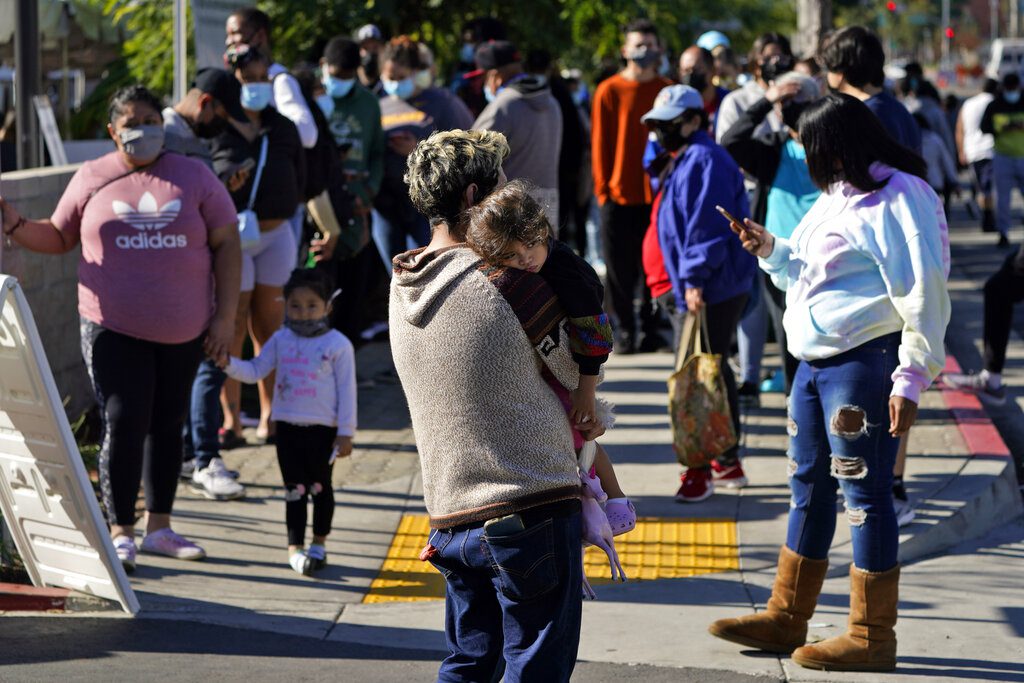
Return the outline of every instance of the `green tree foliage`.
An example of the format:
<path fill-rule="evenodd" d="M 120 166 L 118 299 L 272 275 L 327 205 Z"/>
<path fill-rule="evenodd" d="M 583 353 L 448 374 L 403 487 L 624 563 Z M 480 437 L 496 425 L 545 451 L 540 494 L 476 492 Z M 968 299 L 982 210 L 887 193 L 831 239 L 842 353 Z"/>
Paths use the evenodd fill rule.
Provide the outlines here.
<path fill-rule="evenodd" d="M 127 66 L 127 79 L 123 72 L 115 72 L 123 81 L 135 81 L 144 83 L 159 95 L 170 95 L 173 85 L 173 3 L 168 0 L 75 0 L 79 4 L 99 9 L 115 23 L 124 29 L 127 36 L 122 48 L 122 56 Z M 190 43 L 192 38 L 191 16 L 188 21 Z"/>
<path fill-rule="evenodd" d="M 274 58 L 285 64 L 316 60 L 326 40 L 338 34 L 351 34 L 365 23 L 375 23 L 388 35 L 408 34 L 429 44 L 434 49 L 440 73 L 445 75 L 456 62 L 465 23 L 476 16 L 493 16 L 503 21 L 520 49 L 545 48 L 565 66 L 577 67 L 592 75 L 605 63 L 618 58 L 622 27 L 636 17 L 647 17 L 656 23 L 663 39 L 675 55 L 706 29 L 723 26 L 740 54 L 758 33 L 768 30 L 791 32 L 795 29 L 795 15 L 792 3 L 775 0 L 738 0 L 713 5 L 701 0 L 532 0 L 528 2 L 498 2 L 494 0 L 291 0 L 256 0 L 256 5 L 268 13 L 274 24 Z M 99 9 L 127 32 L 122 55 L 126 68 L 110 69 L 110 77 L 118 81 L 104 83 L 105 93 L 128 81 L 141 81 L 161 96 L 170 96 L 173 80 L 172 2 L 168 0 L 74 0 L 79 4 Z M 80 132 L 92 123 L 79 120 L 75 129 Z"/>

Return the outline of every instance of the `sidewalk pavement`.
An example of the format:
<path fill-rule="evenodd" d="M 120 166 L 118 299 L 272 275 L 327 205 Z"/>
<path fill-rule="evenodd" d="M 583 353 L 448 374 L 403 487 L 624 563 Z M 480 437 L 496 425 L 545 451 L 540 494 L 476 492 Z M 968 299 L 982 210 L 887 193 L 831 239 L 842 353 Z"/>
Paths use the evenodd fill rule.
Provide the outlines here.
<path fill-rule="evenodd" d="M 241 501 L 211 502 L 181 485 L 175 512 L 175 529 L 205 545 L 209 558 L 196 564 L 142 555 L 131 580 L 144 610 L 139 618 L 220 626 L 195 626 L 196 634 L 247 629 L 257 645 L 262 632 L 309 639 L 398 664 L 358 676 L 358 680 L 403 680 L 430 677 L 443 646 L 443 607 L 436 572 L 410 558 L 423 545 L 421 484 L 413 437 L 401 390 L 390 371 L 387 344 L 373 344 L 359 351 L 360 375 L 374 378 L 374 386 L 360 389 L 360 427 L 355 454 L 335 467 L 338 507 L 329 543 L 330 565 L 314 579 L 298 576 L 286 563 L 283 494 L 273 448 L 245 448 L 224 453 L 228 466 L 239 469 L 249 497 Z M 665 383 L 673 362 L 669 353 L 612 357 L 600 392 L 617 407 L 617 424 L 602 440 L 616 464 L 616 472 L 643 519 L 642 527 L 618 541 L 628 574 L 655 577 L 618 584 L 595 582 L 599 600 L 585 604 L 578 680 L 705 680 L 880 681 L 879 675 L 812 672 L 793 665 L 789 659 L 749 651 L 713 638 L 705 632 L 710 621 L 763 608 L 769 594 L 788 509 L 784 397 L 764 394 L 761 407 L 744 414 L 744 465 L 751 485 L 739 491 L 721 490 L 704 503 L 686 506 L 673 502 L 679 471 L 671 449 Z M 919 420 L 912 433 L 906 482 L 918 519 L 901 534 L 900 669 L 884 681 L 1024 680 L 1024 582 L 1019 578 L 1024 551 L 1024 525 L 1012 461 L 974 397 L 933 389 L 923 396 Z M 952 231 L 954 319 L 946 343 L 966 370 L 980 367 L 981 284 L 1003 258 L 992 237 L 964 227 Z M 845 515 L 840 504 L 830 572 L 809 631 L 811 640 L 839 633 L 845 625 L 851 552 Z M 1011 344 L 1007 371 L 1012 401 L 992 416 L 1019 460 L 1024 453 L 1024 344 L 1020 324 Z M 27 677 L 35 670 L 28 661 L 9 670 Z M 603 558 L 592 556 L 590 576 L 595 576 Z M 120 618 L 103 614 L 103 624 Z"/>

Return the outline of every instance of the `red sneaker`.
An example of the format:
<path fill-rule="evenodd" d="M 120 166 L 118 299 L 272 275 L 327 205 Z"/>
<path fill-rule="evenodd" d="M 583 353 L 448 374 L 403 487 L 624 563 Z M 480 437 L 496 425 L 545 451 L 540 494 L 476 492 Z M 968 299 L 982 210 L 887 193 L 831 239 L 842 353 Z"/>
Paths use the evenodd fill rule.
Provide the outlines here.
<path fill-rule="evenodd" d="M 749 483 L 746 477 L 741 465 L 738 461 L 735 465 L 729 466 L 724 466 L 716 461 L 712 461 L 711 467 L 713 480 L 727 488 L 735 489 L 744 487 Z"/>
<path fill-rule="evenodd" d="M 683 503 L 693 503 L 703 501 L 712 495 L 714 491 L 714 486 L 709 469 L 689 468 L 681 477 L 681 485 L 675 496 L 675 501 Z"/>

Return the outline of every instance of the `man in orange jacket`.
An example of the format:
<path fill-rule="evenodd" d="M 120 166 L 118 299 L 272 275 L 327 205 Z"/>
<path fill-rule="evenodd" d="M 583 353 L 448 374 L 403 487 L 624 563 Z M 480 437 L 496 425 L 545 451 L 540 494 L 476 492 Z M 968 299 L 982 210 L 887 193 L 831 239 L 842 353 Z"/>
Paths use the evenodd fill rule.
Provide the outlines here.
<path fill-rule="evenodd" d="M 664 344 L 657 332 L 657 323 L 646 287 L 642 287 L 644 304 L 640 311 L 644 340 L 638 340 L 634 297 L 638 282 L 642 285 L 641 250 L 651 213 L 652 191 L 643 170 L 642 157 L 648 133 L 639 118 L 651 108 L 658 93 L 672 81 L 657 75 L 662 52 L 655 25 L 648 20 L 637 20 L 626 26 L 622 53 L 627 65 L 617 74 L 603 81 L 595 92 L 592 114 L 592 147 L 594 192 L 601 209 L 601 230 L 611 310 L 616 320 L 615 352 L 655 351 Z"/>

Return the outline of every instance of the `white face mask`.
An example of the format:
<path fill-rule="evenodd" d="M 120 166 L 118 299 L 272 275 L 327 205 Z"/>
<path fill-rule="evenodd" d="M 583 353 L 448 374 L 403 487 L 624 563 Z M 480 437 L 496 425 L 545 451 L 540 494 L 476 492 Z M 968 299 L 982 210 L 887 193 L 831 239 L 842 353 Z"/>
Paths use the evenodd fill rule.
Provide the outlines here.
<path fill-rule="evenodd" d="M 413 78 L 414 84 L 417 89 L 424 90 L 433 86 L 434 78 L 430 69 L 425 69 L 417 72 Z"/>

